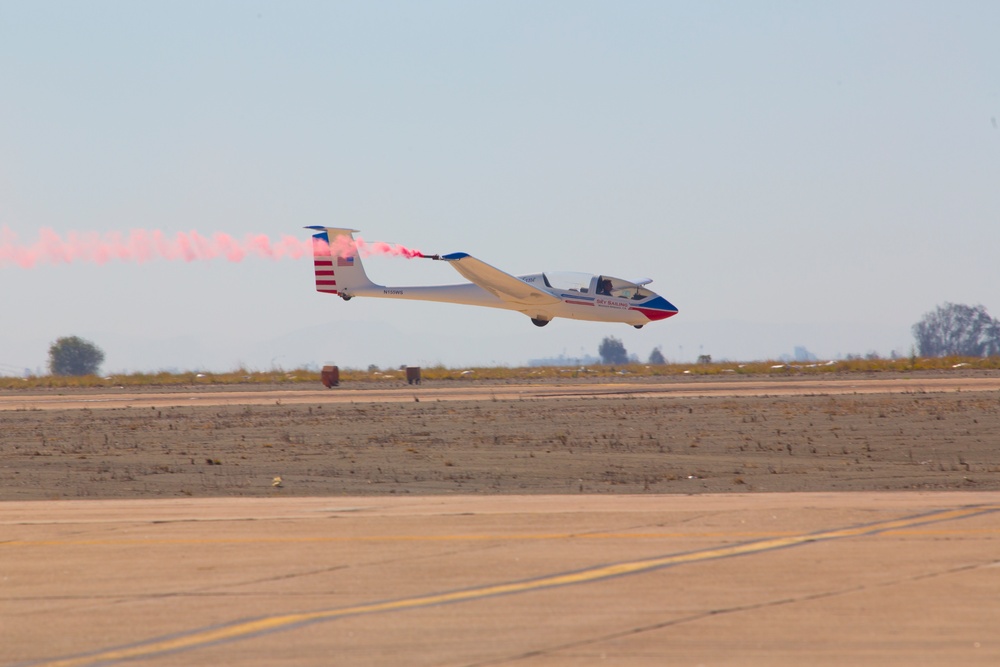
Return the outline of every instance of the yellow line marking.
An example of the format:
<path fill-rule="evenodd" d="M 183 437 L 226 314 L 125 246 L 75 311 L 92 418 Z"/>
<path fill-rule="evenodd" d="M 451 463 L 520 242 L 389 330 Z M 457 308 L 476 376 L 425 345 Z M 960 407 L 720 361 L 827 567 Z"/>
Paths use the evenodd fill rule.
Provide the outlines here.
<path fill-rule="evenodd" d="M 998 511 L 1000 506 L 979 506 L 943 511 L 816 533 L 792 535 L 629 562 L 599 566 L 575 572 L 561 573 L 528 580 L 489 585 L 464 590 L 418 596 L 399 600 L 370 603 L 329 610 L 279 615 L 248 621 L 237 622 L 227 626 L 194 631 L 182 636 L 152 640 L 132 646 L 36 664 L 40 667 L 80 667 L 124 660 L 150 657 L 158 654 L 195 649 L 217 643 L 247 638 L 261 633 L 285 630 L 304 624 L 366 614 L 404 610 L 527 592 L 591 582 L 683 564 L 752 554 L 810 543 L 895 531 L 921 525 L 961 519 Z"/>

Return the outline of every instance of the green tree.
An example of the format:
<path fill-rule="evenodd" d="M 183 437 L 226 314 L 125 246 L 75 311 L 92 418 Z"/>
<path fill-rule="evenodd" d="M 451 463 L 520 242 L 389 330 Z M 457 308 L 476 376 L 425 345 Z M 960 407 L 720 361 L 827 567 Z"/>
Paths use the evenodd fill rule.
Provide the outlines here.
<path fill-rule="evenodd" d="M 608 364 L 622 365 L 628 363 L 628 355 L 625 347 L 620 339 L 613 337 L 605 337 L 598 348 L 598 352 L 603 364 Z"/>
<path fill-rule="evenodd" d="M 651 365 L 661 365 L 667 363 L 659 347 L 655 347 L 650 354 L 648 362 Z"/>
<path fill-rule="evenodd" d="M 961 304 L 945 303 L 923 317 L 912 329 L 920 355 L 927 357 L 954 356 L 985 357 L 1000 355 L 1000 321 L 990 317 L 983 305 L 973 307 Z"/>
<path fill-rule="evenodd" d="M 91 342 L 75 336 L 58 338 L 49 348 L 49 367 L 51 374 L 59 376 L 79 376 L 96 374 L 105 357 L 103 351 Z"/>

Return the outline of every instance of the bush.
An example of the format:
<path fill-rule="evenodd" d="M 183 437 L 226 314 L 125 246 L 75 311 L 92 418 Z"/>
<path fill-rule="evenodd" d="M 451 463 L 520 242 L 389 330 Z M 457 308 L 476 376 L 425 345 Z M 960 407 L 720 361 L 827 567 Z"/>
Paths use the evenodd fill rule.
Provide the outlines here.
<path fill-rule="evenodd" d="M 912 328 L 920 355 L 927 357 L 959 356 L 970 357 L 988 357 L 1000 354 L 1000 321 L 990 317 L 983 306 L 972 307 L 961 304 L 945 303 L 932 312 L 928 313 Z"/>
<path fill-rule="evenodd" d="M 78 337 L 77 336 L 58 338 L 49 348 L 49 368 L 52 375 L 63 376 L 75 376 L 96 375 L 105 357 L 103 351 L 91 342 Z"/>
<path fill-rule="evenodd" d="M 598 348 L 598 352 L 603 364 L 622 365 L 629 363 L 628 355 L 623 343 L 620 339 L 613 337 L 605 337 Z"/>

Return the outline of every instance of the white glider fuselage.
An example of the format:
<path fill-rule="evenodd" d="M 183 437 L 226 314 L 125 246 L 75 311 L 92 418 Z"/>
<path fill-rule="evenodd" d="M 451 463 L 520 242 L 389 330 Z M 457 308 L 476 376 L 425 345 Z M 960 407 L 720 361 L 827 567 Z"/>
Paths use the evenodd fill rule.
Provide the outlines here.
<path fill-rule="evenodd" d="M 347 300 L 356 296 L 441 302 L 513 310 L 529 316 L 536 325 L 543 326 L 556 317 L 603 322 L 621 322 L 637 327 L 671 316 L 679 312 L 669 301 L 644 287 L 650 281 L 632 282 L 608 276 L 583 274 L 543 273 L 515 277 L 464 253 L 429 257 L 448 263 L 472 283 L 430 286 L 385 286 L 372 283 L 365 273 L 359 256 L 346 253 L 340 249 L 351 246 L 343 237 L 353 241 L 352 230 L 320 227 L 312 227 L 322 232 L 314 235 L 314 259 L 317 291 L 336 294 Z"/>
<path fill-rule="evenodd" d="M 508 304 L 479 286 L 472 283 L 463 284 L 426 286 L 386 286 L 374 284 L 370 286 L 353 288 L 342 294 L 348 298 L 356 296 L 443 302 L 465 305 L 506 308 Z"/>

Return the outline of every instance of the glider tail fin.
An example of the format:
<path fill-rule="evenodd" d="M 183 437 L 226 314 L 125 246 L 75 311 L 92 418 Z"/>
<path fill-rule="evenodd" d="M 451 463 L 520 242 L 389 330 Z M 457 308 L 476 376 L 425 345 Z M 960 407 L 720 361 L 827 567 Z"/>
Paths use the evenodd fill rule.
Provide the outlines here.
<path fill-rule="evenodd" d="M 316 290 L 321 293 L 338 294 L 346 299 L 352 297 L 352 289 L 370 287 L 374 286 L 366 274 L 352 234 L 358 230 L 313 226 L 307 228 L 318 231 L 313 236 L 313 254 Z"/>

